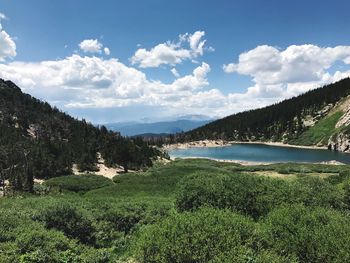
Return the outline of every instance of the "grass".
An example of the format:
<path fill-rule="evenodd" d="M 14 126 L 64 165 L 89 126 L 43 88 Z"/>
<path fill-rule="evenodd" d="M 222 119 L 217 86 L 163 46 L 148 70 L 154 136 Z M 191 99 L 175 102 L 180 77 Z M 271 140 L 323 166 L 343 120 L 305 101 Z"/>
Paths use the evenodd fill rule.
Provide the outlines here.
<path fill-rule="evenodd" d="M 111 186 L 91 191 L 86 194 L 87 197 L 98 197 L 131 198 L 172 198 L 176 191 L 176 185 L 184 176 L 188 176 L 193 173 L 199 171 L 219 172 L 226 171 L 224 166 L 214 161 L 197 159 L 192 160 L 177 160 L 165 165 L 159 164 L 143 173 L 134 173 L 119 175 L 113 178 L 115 184 Z"/>
<path fill-rule="evenodd" d="M 289 141 L 289 143 L 299 145 L 319 145 L 323 146 L 327 145 L 328 141 L 332 134 L 337 132 L 337 131 L 341 129 L 342 128 L 335 128 L 335 126 L 338 121 L 344 113 L 342 111 L 338 111 L 322 119 L 303 133 L 296 139 Z"/>
<path fill-rule="evenodd" d="M 287 179 L 285 180 L 291 179 L 295 179 L 299 176 L 301 175 L 305 175 L 305 173 L 303 174 L 293 172 L 287 173 L 283 173 L 276 171 L 256 171 L 252 172 L 248 172 L 254 175 L 271 177 L 272 178 Z M 322 173 L 311 172 L 307 173 L 307 176 L 314 177 L 327 178 L 331 176 L 336 176 L 339 174 L 337 173 Z"/>
<path fill-rule="evenodd" d="M 65 190 L 80 193 L 84 193 L 91 190 L 108 186 L 113 185 L 113 181 L 105 177 L 91 174 L 84 175 L 75 175 L 63 176 L 50 179 L 44 182 L 44 185 L 49 187 L 56 188 L 60 190 Z"/>

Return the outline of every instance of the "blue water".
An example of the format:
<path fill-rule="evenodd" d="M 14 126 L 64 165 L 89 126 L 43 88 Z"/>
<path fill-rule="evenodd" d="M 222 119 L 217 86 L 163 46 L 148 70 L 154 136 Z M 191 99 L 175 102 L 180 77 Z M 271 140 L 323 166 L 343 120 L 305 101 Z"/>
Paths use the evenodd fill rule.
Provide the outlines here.
<path fill-rule="evenodd" d="M 169 155 L 174 158 L 195 157 L 201 157 L 225 160 L 252 161 L 250 162 L 267 162 L 271 163 L 284 162 L 321 162 L 334 160 L 345 163 L 350 164 L 350 154 L 319 149 L 307 149 L 288 147 L 282 147 L 259 144 L 232 144 L 234 145 L 222 147 L 196 147 L 185 149 L 175 149 L 169 151 Z"/>

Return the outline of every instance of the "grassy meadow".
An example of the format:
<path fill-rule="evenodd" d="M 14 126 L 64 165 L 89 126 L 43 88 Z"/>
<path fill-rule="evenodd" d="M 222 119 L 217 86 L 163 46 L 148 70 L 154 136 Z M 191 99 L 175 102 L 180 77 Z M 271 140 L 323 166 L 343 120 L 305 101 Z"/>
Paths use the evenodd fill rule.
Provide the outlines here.
<path fill-rule="evenodd" d="M 350 262 L 350 166 L 344 165 L 292 164 L 294 163 L 250 166 L 200 159 L 175 160 L 167 164 L 157 164 L 145 172 L 120 174 L 111 180 L 96 175 L 66 176 L 53 178 L 35 187 L 36 195 L 20 194 L 0 199 L 0 262 L 255 262 Z"/>

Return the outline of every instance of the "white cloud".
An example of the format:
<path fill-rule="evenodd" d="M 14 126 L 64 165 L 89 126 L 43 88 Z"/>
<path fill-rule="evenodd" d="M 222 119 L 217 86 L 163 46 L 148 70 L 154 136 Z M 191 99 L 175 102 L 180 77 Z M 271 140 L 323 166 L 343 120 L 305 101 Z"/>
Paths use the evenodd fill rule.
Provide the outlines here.
<path fill-rule="evenodd" d="M 6 64 L 0 64 L 0 78 L 10 79 L 19 85 L 24 91 L 37 97 L 48 101 L 64 109 L 77 109 L 81 110 L 94 108 L 96 109 L 120 107 L 155 107 L 162 110 L 162 115 L 168 116 L 188 114 L 188 112 L 212 116 L 223 116 L 243 110 L 250 109 L 269 104 L 275 101 L 277 97 L 259 97 L 255 90 L 251 89 L 245 94 L 233 93 L 225 95 L 218 89 L 211 88 L 207 77 L 211 67 L 205 62 L 195 68 L 192 73 L 178 78 L 170 83 L 166 83 L 149 79 L 144 73 L 132 67 L 128 67 L 114 58 L 106 59 L 95 57 L 83 57 L 76 54 L 61 60 L 53 61 L 44 61 L 37 63 L 13 62 Z"/>
<path fill-rule="evenodd" d="M 348 57 L 344 60 L 345 65 L 346 64 L 350 64 L 350 56 Z"/>
<path fill-rule="evenodd" d="M 2 13 L 0 13 L 0 61 L 4 61 L 7 58 L 12 58 L 16 56 L 16 45 L 12 37 L 4 30 L 3 29 L 1 24 L 1 20 L 6 19 L 7 19 L 5 15 Z"/>
<path fill-rule="evenodd" d="M 339 76 L 349 76 L 347 72 L 337 72 L 332 75 L 329 71 L 332 66 L 337 62 L 349 63 L 350 51 L 350 46 L 323 47 L 319 47 L 315 45 L 292 45 L 283 50 L 275 47 L 264 45 L 251 50 L 240 55 L 238 63 L 232 63 L 222 66 L 225 72 L 251 76 L 253 81 L 255 82 L 255 86 L 249 89 L 248 92 L 260 96 L 278 96 L 289 97 L 319 86 L 328 83 L 339 80 Z"/>
<path fill-rule="evenodd" d="M 179 79 L 180 75 L 176 69 L 177 68 L 173 68 L 172 67 L 171 72 L 177 79 L 178 77 Z"/>
<path fill-rule="evenodd" d="M 226 72 L 234 72 L 251 76 L 255 84 L 242 93 L 233 92 L 226 94 L 209 84 L 208 75 L 211 69 L 206 62 L 196 66 L 190 74 L 180 76 L 175 67 L 170 70 L 177 79 L 169 83 L 151 79 L 143 72 L 133 67 L 128 66 L 113 58 L 92 57 L 75 54 L 64 59 L 52 61 L 45 61 L 34 63 L 20 62 L 0 63 L 0 77 L 14 81 L 26 92 L 55 104 L 64 109 L 76 110 L 103 109 L 119 107 L 153 107 L 162 110 L 161 115 L 183 115 L 189 113 L 213 116 L 224 116 L 240 111 L 264 106 L 319 86 L 325 83 L 330 83 L 350 75 L 350 70 L 335 71 L 331 74 L 329 70 L 336 61 L 342 61 L 347 62 L 349 56 L 347 47 L 325 48 L 320 48 L 313 46 L 292 46 L 284 50 L 280 50 L 274 47 L 262 46 L 240 55 L 238 63 L 225 66 Z M 188 41 L 189 35 L 183 37 L 180 41 Z M 192 45 L 199 48 L 199 42 Z M 312 76 L 313 71 L 319 72 Z M 309 66 L 313 69 L 310 74 Z M 140 111 L 140 117 L 144 114 Z M 309 72 L 305 75 L 303 71 Z"/>
<path fill-rule="evenodd" d="M 103 46 L 102 42 L 101 44 L 97 39 L 85 39 L 87 40 L 83 40 L 79 45 L 79 47 L 83 52 L 88 53 L 101 53 L 101 50 Z"/>
<path fill-rule="evenodd" d="M 0 20 L 4 20 L 7 19 L 6 15 L 0 12 Z"/>
<path fill-rule="evenodd" d="M 189 59 L 193 60 L 195 58 L 204 54 L 206 40 L 201 40 L 205 35 L 205 31 L 197 31 L 192 34 L 187 33 L 179 36 L 179 41 L 175 43 L 175 42 L 168 41 L 164 43 L 159 44 L 149 50 L 143 48 L 139 48 L 131 59 L 132 64 L 138 64 L 142 68 L 158 67 L 161 65 L 171 65 L 173 66 L 182 62 Z M 209 47 L 208 50 L 213 51 L 213 48 Z"/>
<path fill-rule="evenodd" d="M 107 47 L 105 47 L 104 50 L 105 55 L 110 55 L 110 49 Z"/>
<path fill-rule="evenodd" d="M 206 40 L 202 40 L 201 42 L 202 37 L 204 37 L 205 33 L 204 31 L 196 31 L 193 35 L 189 35 L 188 38 L 189 43 L 191 48 L 196 54 L 203 55 L 203 50 Z"/>
<path fill-rule="evenodd" d="M 149 80 L 144 73 L 134 68 L 127 66 L 115 59 L 109 59 L 105 60 L 97 57 L 82 57 L 78 55 L 73 55 L 62 60 L 52 61 L 45 61 L 38 63 L 14 62 L 6 64 L 0 64 L 0 77 L 6 79 L 10 79 L 19 85 L 26 92 L 64 107 L 78 107 L 82 108 L 91 107 L 120 107 L 130 105 L 140 105 L 163 106 L 174 107 L 172 103 L 181 101 L 183 103 L 199 90 L 208 86 L 207 74 L 210 70 L 210 65 L 203 63 L 193 70 L 192 74 L 177 79 L 173 82 L 168 84 L 158 81 Z"/>
<path fill-rule="evenodd" d="M 178 44 L 168 43 L 164 43 L 156 46 L 149 51 L 143 48 L 137 50 L 134 55 L 131 59 L 132 64 L 138 64 L 142 68 L 157 67 L 163 64 L 175 65 L 182 62 L 182 61 L 191 57 L 190 51 L 185 49 L 179 48 Z"/>

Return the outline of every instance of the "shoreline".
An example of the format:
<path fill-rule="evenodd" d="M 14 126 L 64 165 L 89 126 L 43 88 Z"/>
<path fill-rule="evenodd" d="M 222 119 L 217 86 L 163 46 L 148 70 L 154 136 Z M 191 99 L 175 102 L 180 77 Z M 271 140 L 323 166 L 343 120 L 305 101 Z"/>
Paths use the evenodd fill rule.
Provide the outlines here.
<path fill-rule="evenodd" d="M 315 149 L 324 150 L 328 150 L 328 147 L 324 146 L 312 146 L 300 145 L 296 145 L 288 144 L 280 142 L 246 142 L 236 141 L 232 141 L 231 144 L 259 144 L 271 146 L 282 147 L 296 148 L 307 149 Z"/>
<path fill-rule="evenodd" d="M 268 162 L 259 162 L 251 161 L 233 160 L 220 159 L 208 157 L 170 157 L 171 161 L 175 161 L 177 159 L 205 159 L 214 161 L 219 162 L 230 163 L 239 164 L 245 166 L 262 165 L 269 165 L 274 163 Z"/>
<path fill-rule="evenodd" d="M 343 163 L 335 160 L 319 162 L 265 162 L 251 161 L 233 160 L 220 159 L 208 157 L 196 157 L 190 156 L 192 157 L 171 157 L 170 159 L 171 161 L 175 161 L 177 159 L 205 159 L 214 161 L 219 162 L 228 163 L 239 164 L 243 166 L 247 166 L 264 165 L 268 165 L 284 163 L 288 163 L 305 164 L 310 164 L 329 165 L 348 165 L 345 163 Z"/>
<path fill-rule="evenodd" d="M 316 146 L 296 145 L 288 144 L 280 142 L 273 142 L 251 141 L 234 141 L 214 140 L 201 140 L 197 141 L 183 143 L 169 144 L 162 147 L 166 150 L 184 149 L 195 148 L 203 148 L 220 147 L 224 147 L 231 146 L 235 144 L 258 144 L 271 146 L 282 147 L 296 148 L 307 149 L 313 149 L 326 150 L 329 148 L 325 146 Z"/>

